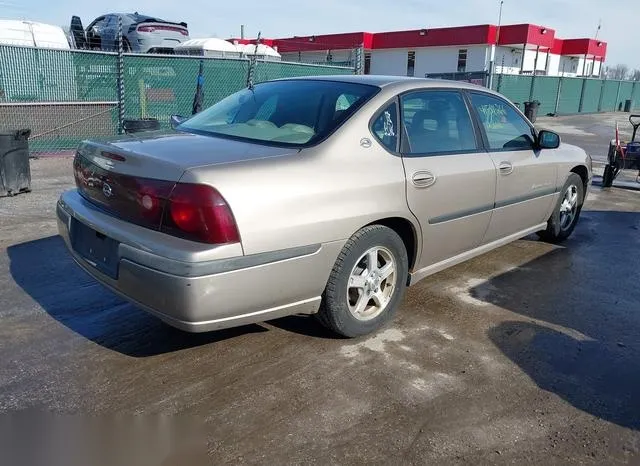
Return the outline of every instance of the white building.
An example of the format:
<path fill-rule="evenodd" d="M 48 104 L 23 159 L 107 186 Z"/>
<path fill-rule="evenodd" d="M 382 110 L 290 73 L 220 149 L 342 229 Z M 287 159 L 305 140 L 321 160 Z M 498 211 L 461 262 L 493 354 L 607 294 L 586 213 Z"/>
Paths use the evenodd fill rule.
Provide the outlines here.
<path fill-rule="evenodd" d="M 531 24 L 501 26 L 485 25 L 372 33 L 364 32 L 271 39 L 268 44 L 276 47 L 285 61 L 351 63 L 355 61 L 355 49 L 362 47 L 365 73 L 421 77 L 465 73 L 481 78 L 493 70 L 498 73 L 530 75 L 534 73 L 551 76 L 599 76 L 602 63 L 606 56 L 606 43 L 592 39 L 557 39 L 553 29 Z"/>

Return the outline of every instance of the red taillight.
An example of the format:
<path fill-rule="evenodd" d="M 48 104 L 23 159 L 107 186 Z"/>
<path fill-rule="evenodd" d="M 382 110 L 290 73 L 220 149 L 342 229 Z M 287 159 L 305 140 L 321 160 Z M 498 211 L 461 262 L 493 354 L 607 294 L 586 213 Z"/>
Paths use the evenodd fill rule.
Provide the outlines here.
<path fill-rule="evenodd" d="M 217 190 L 208 185 L 186 184 L 177 184 L 169 197 L 162 228 L 166 232 L 212 244 L 221 244 L 239 242 L 240 238 L 236 223 L 232 213 L 225 200 Z"/>
<path fill-rule="evenodd" d="M 234 217 L 227 202 L 215 188 L 207 185 L 177 183 L 170 181 L 137 177 L 107 170 L 96 165 L 78 153 L 73 162 L 75 182 L 81 195 L 86 199 L 120 218 L 141 226 L 182 238 L 212 244 L 240 243 L 240 237 Z"/>

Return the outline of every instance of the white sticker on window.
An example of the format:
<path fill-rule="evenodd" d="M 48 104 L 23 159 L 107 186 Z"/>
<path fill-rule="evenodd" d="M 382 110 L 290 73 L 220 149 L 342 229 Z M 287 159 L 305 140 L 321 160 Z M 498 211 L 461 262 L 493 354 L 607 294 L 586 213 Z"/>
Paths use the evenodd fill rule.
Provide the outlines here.
<path fill-rule="evenodd" d="M 390 137 L 394 137 L 395 135 L 393 124 L 393 123 L 390 112 L 385 110 L 384 115 L 384 136 Z"/>

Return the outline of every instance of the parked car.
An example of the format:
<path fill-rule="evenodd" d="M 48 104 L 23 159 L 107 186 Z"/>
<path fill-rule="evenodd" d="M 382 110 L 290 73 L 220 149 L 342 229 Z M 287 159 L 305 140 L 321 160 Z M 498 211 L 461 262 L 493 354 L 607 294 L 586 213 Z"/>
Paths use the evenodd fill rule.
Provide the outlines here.
<path fill-rule="evenodd" d="M 195 333 L 298 314 L 316 314 L 320 321 L 342 336 L 353 337 L 375 331 L 392 318 L 407 287 L 439 271 L 535 232 L 547 241 L 558 242 L 568 238 L 576 225 L 592 177 L 591 160 L 582 149 L 562 143 L 555 132 L 535 129 L 514 105 L 492 90 L 458 82 L 378 76 L 339 76 L 288 79 L 268 82 L 238 92 L 178 125 L 175 132 L 139 135 L 82 143 L 74 159 L 76 188 L 61 195 L 57 207 L 59 230 L 76 262 L 107 287 L 174 326 Z"/>
<path fill-rule="evenodd" d="M 72 17 L 71 30 L 75 40 L 76 48 L 82 49 L 86 48 L 95 50 L 116 51 L 118 47 L 117 41 L 118 33 L 118 20 L 122 19 L 123 37 L 123 45 L 125 52 L 148 53 L 163 53 L 172 54 L 176 46 L 189 39 L 188 24 L 183 22 L 176 23 L 136 13 L 130 14 L 109 14 L 96 18 L 84 31 L 80 18 L 76 16 Z"/>

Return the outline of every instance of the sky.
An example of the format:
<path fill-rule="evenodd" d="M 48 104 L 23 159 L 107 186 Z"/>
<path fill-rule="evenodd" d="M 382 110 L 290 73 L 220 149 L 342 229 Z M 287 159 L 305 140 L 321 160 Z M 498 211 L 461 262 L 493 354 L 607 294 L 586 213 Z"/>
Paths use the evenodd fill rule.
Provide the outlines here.
<path fill-rule="evenodd" d="M 482 24 L 497 24 L 500 0 L 323 0 L 319 1 L 303 0 L 190 0 L 183 2 L 172 0 L 121 0 L 99 1 L 75 0 L 0 0 L 0 19 L 28 19 L 67 27 L 73 14 L 80 16 L 86 25 L 97 16 L 111 12 L 137 12 L 175 21 L 188 22 L 191 37 L 239 37 L 240 25 L 244 23 L 246 36 L 255 37 L 260 30 L 266 38 L 362 31 L 373 32 Z M 556 37 L 571 38 L 594 37 L 600 21 L 602 25 L 598 38 L 608 43 L 607 65 L 626 64 L 631 68 L 640 69 L 640 43 L 635 36 L 640 18 L 640 2 L 636 0 L 504 0 L 502 24 L 532 23 L 556 29 Z"/>

